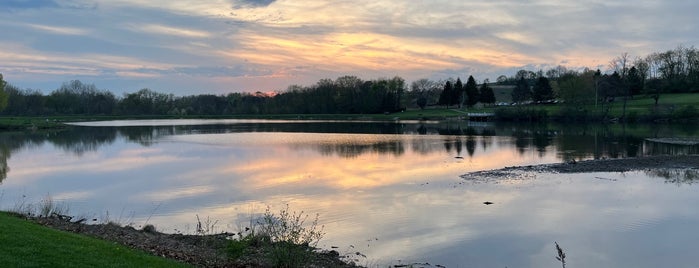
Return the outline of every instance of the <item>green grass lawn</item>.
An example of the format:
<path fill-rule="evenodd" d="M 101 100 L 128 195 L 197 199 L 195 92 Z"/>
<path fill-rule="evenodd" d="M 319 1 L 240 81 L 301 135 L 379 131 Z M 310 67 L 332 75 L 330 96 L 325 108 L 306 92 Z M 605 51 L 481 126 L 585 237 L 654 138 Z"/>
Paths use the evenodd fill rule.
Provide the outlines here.
<path fill-rule="evenodd" d="M 657 108 L 655 102 L 650 96 L 644 95 L 637 95 L 627 101 L 626 108 L 626 115 L 633 113 L 639 116 L 647 115 L 654 113 L 670 114 L 675 110 L 688 106 L 693 106 L 699 110 L 699 93 L 682 93 L 678 94 L 661 94 Z M 605 107 L 609 107 L 609 115 L 613 117 L 621 117 L 623 113 L 623 98 L 618 98 L 613 102 L 605 104 L 602 103 L 585 105 L 582 107 L 588 111 L 603 111 Z M 562 108 L 566 107 L 566 103 L 554 105 L 537 105 L 519 106 L 525 108 L 546 110 L 549 115 L 555 115 L 559 113 Z M 494 111 L 498 107 L 487 107 L 476 110 L 488 111 Z M 504 108 L 513 108 L 513 106 L 504 106 Z"/>
<path fill-rule="evenodd" d="M 54 230 L 14 216 L 4 212 L 0 212 L 0 267 L 189 267 L 189 266 L 170 260 L 154 256 L 106 241 L 66 232 Z"/>

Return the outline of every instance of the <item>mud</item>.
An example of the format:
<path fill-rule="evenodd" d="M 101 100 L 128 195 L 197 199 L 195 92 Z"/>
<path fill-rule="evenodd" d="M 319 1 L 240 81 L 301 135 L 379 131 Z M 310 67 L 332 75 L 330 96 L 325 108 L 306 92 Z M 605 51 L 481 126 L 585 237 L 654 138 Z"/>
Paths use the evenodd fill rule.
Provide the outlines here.
<path fill-rule="evenodd" d="M 578 173 L 601 172 L 624 172 L 636 170 L 663 169 L 699 169 L 699 155 L 686 155 L 682 156 L 655 156 L 632 158 L 610 159 L 601 159 L 581 161 L 573 161 L 562 163 L 538 165 L 505 167 L 501 169 L 473 172 L 462 175 L 461 177 L 468 180 L 485 180 L 505 178 L 521 177 L 524 174 L 535 172 L 554 173 Z"/>

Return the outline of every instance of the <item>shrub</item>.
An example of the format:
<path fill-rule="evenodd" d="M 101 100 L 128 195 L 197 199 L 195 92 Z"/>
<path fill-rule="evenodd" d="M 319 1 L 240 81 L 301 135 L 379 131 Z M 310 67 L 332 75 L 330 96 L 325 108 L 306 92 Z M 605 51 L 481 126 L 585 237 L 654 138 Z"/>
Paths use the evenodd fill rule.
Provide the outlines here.
<path fill-rule="evenodd" d="M 156 233 L 157 231 L 155 226 L 151 224 L 146 224 L 148 225 L 143 226 L 142 231 L 148 233 Z"/>
<path fill-rule="evenodd" d="M 227 252 L 229 257 L 233 259 L 237 259 L 244 255 L 249 247 L 250 247 L 252 243 L 251 242 L 253 238 L 251 235 L 247 235 L 249 236 L 242 237 L 239 239 L 235 239 L 230 242 L 227 248 Z"/>
<path fill-rule="evenodd" d="M 260 231 L 262 235 L 268 236 L 271 242 L 283 242 L 300 245 L 306 245 L 315 247 L 324 234 L 322 225 L 318 231 L 318 215 L 316 214 L 315 218 L 310 224 L 310 226 L 305 226 L 309 216 L 302 212 L 290 212 L 287 204 L 286 209 L 280 210 L 278 215 L 271 213 L 269 208 L 267 208 L 262 218 L 257 223 Z"/>
<path fill-rule="evenodd" d="M 245 229 L 246 235 L 241 232 L 238 233 L 238 239 L 231 240 L 228 246 L 228 253 L 230 257 L 236 259 L 242 256 L 252 248 L 258 248 L 265 252 L 269 257 L 274 267 L 301 267 L 311 259 L 318 243 L 323 236 L 323 227 L 318 225 L 318 214 L 311 222 L 307 222 L 310 217 L 302 211 L 297 213 L 289 210 L 288 204 L 285 209 L 281 210 L 278 214 L 273 214 L 268 206 L 262 217 L 252 224 L 254 225 Z"/>

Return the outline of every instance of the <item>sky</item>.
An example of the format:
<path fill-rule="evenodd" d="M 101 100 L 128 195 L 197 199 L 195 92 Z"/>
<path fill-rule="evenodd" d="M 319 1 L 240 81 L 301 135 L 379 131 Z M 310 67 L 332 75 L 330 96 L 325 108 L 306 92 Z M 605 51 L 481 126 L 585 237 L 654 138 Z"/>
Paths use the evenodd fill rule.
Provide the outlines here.
<path fill-rule="evenodd" d="M 400 76 L 409 83 L 422 78 L 437 80 L 473 75 L 478 81 L 510 75 L 521 69 L 535 71 L 561 65 L 574 69 L 584 67 L 606 69 L 610 60 L 624 53 L 637 57 L 699 43 L 699 1 L 683 0 L 590 0 L 506 0 L 502 1 L 450 0 L 419 1 L 377 0 L 93 0 L 1 0 L 0 6 L 0 72 L 9 83 L 23 89 L 36 89 L 48 94 L 70 80 L 79 80 L 120 95 L 144 88 L 179 95 L 283 91 L 291 85 L 309 86 L 321 79 L 352 75 L 367 80 Z"/>

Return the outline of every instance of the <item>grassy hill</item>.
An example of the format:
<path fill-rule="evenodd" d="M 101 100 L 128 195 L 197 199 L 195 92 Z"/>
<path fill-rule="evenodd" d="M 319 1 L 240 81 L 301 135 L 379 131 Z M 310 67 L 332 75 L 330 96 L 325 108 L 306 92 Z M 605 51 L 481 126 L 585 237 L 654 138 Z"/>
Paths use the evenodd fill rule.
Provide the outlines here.
<path fill-rule="evenodd" d="M 515 86 L 509 85 L 493 85 L 491 86 L 490 86 L 493 90 L 496 99 L 496 103 L 511 103 L 512 101 L 512 91 L 514 87 Z"/>
<path fill-rule="evenodd" d="M 0 262 L 0 267 L 188 267 L 190 266 L 175 261 L 157 257 L 149 254 L 106 241 L 66 232 L 54 230 L 4 212 L 0 212 Z"/>

